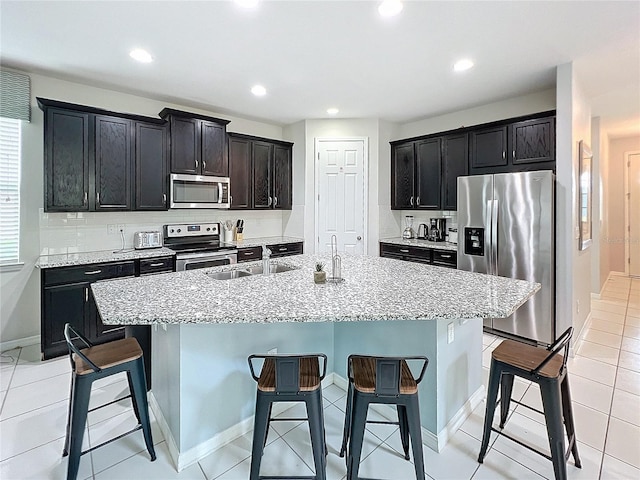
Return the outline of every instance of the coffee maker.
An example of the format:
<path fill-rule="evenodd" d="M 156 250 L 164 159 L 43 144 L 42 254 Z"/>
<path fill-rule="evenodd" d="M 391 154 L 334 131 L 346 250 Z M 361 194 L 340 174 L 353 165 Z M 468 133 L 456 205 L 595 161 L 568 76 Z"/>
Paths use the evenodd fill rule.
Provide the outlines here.
<path fill-rule="evenodd" d="M 445 241 L 447 232 L 446 227 L 446 218 L 430 218 L 429 239 L 431 241 L 438 242 Z"/>

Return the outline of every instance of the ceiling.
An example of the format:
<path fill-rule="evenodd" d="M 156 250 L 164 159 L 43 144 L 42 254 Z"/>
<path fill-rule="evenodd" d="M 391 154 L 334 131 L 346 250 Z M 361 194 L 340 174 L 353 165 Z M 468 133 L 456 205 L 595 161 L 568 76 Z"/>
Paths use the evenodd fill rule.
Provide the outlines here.
<path fill-rule="evenodd" d="M 263 1 L 251 11 L 228 1 L 80 1 L 0 1 L 0 61 L 5 66 L 218 112 L 258 119 L 284 125 L 304 119 L 327 118 L 326 108 L 339 107 L 338 118 L 376 118 L 403 123 L 555 87 L 555 66 L 573 61 L 581 89 L 591 102 L 592 112 L 613 135 L 640 134 L 640 1 L 582 1 L 478 1 L 468 2 L 405 1 L 403 11 L 394 18 L 381 18 L 377 11 L 378 1 Z M 151 64 L 138 64 L 127 55 L 133 47 L 146 48 L 155 58 Z M 453 63 L 464 56 L 473 59 L 475 67 L 464 73 L 453 72 Z M 252 84 L 264 84 L 268 95 L 258 98 L 249 93 Z"/>

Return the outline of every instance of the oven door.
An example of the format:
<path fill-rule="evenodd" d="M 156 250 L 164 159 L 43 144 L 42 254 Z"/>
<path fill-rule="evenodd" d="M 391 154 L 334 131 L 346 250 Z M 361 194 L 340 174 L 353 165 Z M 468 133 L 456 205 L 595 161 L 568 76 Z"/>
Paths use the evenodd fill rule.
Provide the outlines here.
<path fill-rule="evenodd" d="M 176 258 L 176 271 L 184 271 L 219 266 L 233 264 L 237 263 L 237 250 L 226 250 L 219 252 L 206 252 L 200 253 L 178 254 Z"/>
<path fill-rule="evenodd" d="M 223 177 L 205 176 L 178 174 L 171 174 L 170 179 L 170 208 L 230 208 L 229 193 L 229 177 Z"/>

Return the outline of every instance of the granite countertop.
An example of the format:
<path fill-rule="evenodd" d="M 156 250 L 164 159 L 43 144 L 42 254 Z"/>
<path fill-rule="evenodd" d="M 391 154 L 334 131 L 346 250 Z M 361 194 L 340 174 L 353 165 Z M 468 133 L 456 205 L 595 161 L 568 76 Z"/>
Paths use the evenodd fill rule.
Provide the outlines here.
<path fill-rule="evenodd" d="M 120 251 L 109 250 L 103 251 L 75 253 L 44 255 L 40 256 L 36 263 L 36 267 L 42 269 L 99 263 L 132 260 L 143 258 L 149 258 L 171 256 L 175 255 L 175 251 L 162 247 L 161 248 L 143 249 L 141 250 L 127 249 Z"/>
<path fill-rule="evenodd" d="M 440 250 L 457 251 L 458 245 L 453 243 L 447 242 L 435 242 L 427 240 L 421 239 L 405 239 L 398 237 L 379 239 L 380 243 L 381 242 L 399 245 L 408 246 L 414 246 L 426 248 L 431 248 Z"/>
<path fill-rule="evenodd" d="M 505 317 L 511 314 L 540 288 L 540 284 L 530 282 L 378 257 L 342 254 L 342 273 L 345 281 L 341 283 L 313 284 L 313 272 L 316 261 L 331 265 L 330 256 L 301 255 L 277 259 L 271 262 L 296 267 L 293 271 L 267 275 L 257 275 L 228 280 L 214 280 L 206 272 L 244 269 L 261 262 L 249 262 L 237 265 L 93 283 L 91 287 L 104 323 L 130 325 L 161 323 L 185 324 L 192 323 L 256 323 L 349 321 Z"/>
<path fill-rule="evenodd" d="M 226 242 L 222 242 L 222 245 L 226 246 L 230 246 L 240 248 L 246 248 L 267 245 L 290 243 L 304 242 L 304 239 L 300 238 L 283 236 L 273 236 L 271 237 L 261 237 L 246 239 L 239 241 Z"/>

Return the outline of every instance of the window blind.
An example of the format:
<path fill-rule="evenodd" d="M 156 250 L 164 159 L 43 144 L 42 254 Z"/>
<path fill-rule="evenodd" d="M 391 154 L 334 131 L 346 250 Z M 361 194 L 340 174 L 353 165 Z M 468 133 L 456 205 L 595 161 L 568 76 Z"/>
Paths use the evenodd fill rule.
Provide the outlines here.
<path fill-rule="evenodd" d="M 14 264 L 19 262 L 20 205 L 19 197 L 20 189 L 20 154 L 21 150 L 20 135 L 21 121 L 16 119 L 0 118 L 0 264 Z"/>

